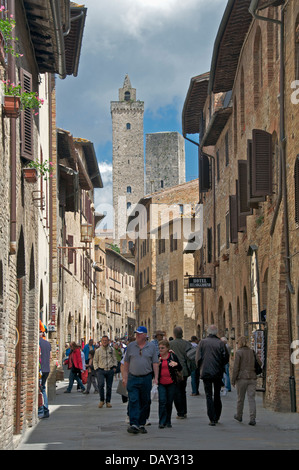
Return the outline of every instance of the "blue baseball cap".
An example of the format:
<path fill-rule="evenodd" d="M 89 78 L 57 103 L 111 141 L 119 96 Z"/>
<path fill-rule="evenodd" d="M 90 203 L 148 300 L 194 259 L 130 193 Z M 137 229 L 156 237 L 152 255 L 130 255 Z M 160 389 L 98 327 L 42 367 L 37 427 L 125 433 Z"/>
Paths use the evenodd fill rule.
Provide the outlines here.
<path fill-rule="evenodd" d="M 143 326 L 140 326 L 137 328 L 138 329 L 133 332 L 135 333 L 146 333 L 147 335 L 147 328 Z"/>

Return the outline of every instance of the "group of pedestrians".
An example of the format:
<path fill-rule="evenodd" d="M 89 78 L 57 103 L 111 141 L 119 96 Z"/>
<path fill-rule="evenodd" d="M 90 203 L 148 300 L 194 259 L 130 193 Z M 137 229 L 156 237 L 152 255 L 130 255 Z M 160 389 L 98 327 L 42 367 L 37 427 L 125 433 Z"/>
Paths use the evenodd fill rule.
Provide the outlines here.
<path fill-rule="evenodd" d="M 248 346 L 246 337 L 239 338 L 232 375 L 230 380 L 228 367 L 230 354 L 226 339 L 217 337 L 218 331 L 214 324 L 207 329 L 208 336 L 199 342 L 195 336 L 189 341 L 183 339 L 183 330 L 179 326 L 174 328 L 173 337 L 166 340 L 162 331 L 156 332 L 155 340 L 149 341 L 146 326 L 140 326 L 135 331 L 136 338 L 129 342 L 126 349 L 121 351 L 117 344 L 111 345 L 107 335 L 102 338 L 100 347 L 95 348 L 92 339 L 85 347 L 81 356 L 80 348 L 74 342 L 70 344 L 70 353 L 68 361 L 70 370 L 69 385 L 65 393 L 70 393 L 75 379 L 87 395 L 92 385 L 100 396 L 99 409 L 105 405 L 110 409 L 113 380 L 121 365 L 122 385 L 128 398 L 122 401 L 128 401 L 128 418 L 129 424 L 127 431 L 132 434 L 147 433 L 146 424 L 150 414 L 152 388 L 157 386 L 158 392 L 159 429 L 172 427 L 171 419 L 173 404 L 177 413 L 176 419 L 187 419 L 187 403 L 186 388 L 188 378 L 191 374 L 192 388 L 192 395 L 198 395 L 199 380 L 203 382 L 206 399 L 207 413 L 210 425 L 215 426 L 219 421 L 222 409 L 221 390 L 225 383 L 230 391 L 231 384 L 237 388 L 237 411 L 234 418 L 241 423 L 246 392 L 249 400 L 250 425 L 255 425 L 256 421 L 255 392 L 257 375 L 255 371 L 256 357 L 254 353 Z M 86 390 L 77 373 L 82 367 L 82 356 L 86 363 L 88 377 Z"/>

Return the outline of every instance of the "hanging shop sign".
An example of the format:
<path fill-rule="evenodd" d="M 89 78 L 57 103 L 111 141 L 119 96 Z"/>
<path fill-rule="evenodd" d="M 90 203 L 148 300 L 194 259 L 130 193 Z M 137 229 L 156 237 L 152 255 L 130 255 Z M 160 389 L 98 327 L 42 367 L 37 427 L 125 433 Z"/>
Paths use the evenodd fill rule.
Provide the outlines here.
<path fill-rule="evenodd" d="M 189 277 L 188 280 L 188 287 L 189 289 L 196 288 L 212 288 L 212 278 L 210 277 Z"/>

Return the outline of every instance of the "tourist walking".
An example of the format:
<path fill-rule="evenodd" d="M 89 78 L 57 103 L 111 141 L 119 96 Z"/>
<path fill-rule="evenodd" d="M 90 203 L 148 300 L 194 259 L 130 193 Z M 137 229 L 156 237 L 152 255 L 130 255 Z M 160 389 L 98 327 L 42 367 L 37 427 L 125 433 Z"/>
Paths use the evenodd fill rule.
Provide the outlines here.
<path fill-rule="evenodd" d="M 87 369 L 88 373 L 87 383 L 86 390 L 83 394 L 88 394 L 90 393 L 91 385 L 92 384 L 94 388 L 94 393 L 98 393 L 99 392 L 97 380 L 97 375 L 95 370 L 94 369 L 93 361 L 95 353 L 95 352 L 92 348 L 89 353 Z"/>
<path fill-rule="evenodd" d="M 99 408 L 102 408 L 106 401 L 106 408 L 112 408 L 111 402 L 112 388 L 114 374 L 117 367 L 117 360 L 114 348 L 110 346 L 110 342 L 108 336 L 104 335 L 102 338 L 101 345 L 96 351 L 94 356 L 93 365 L 97 373 L 99 392 L 100 397 Z M 106 384 L 106 400 L 105 397 L 105 382 Z"/>
<path fill-rule="evenodd" d="M 191 389 L 192 391 L 191 396 L 198 396 L 200 395 L 199 390 L 200 379 L 199 374 L 199 368 L 195 365 L 191 371 Z M 197 337 L 196 336 L 192 336 L 190 342 L 193 348 L 197 348 L 199 341 Z"/>
<path fill-rule="evenodd" d="M 41 373 L 40 388 L 43 398 L 43 408 L 39 414 L 39 418 L 48 418 L 49 416 L 48 399 L 46 391 L 46 384 L 50 371 L 50 364 L 52 357 L 51 348 L 51 344 L 46 340 L 45 333 L 41 331 L 40 334 L 39 346 L 40 350 L 40 367 Z"/>
<path fill-rule="evenodd" d="M 174 336 L 174 340 L 170 341 L 170 348 L 176 355 L 182 367 L 182 371 L 183 379 L 177 386 L 175 391 L 174 402 L 177 413 L 177 419 L 185 419 L 187 416 L 187 401 L 186 392 L 187 380 L 191 372 L 188 366 L 188 362 L 187 351 L 192 348 L 192 347 L 189 341 L 183 339 L 183 331 L 181 326 L 175 327 L 173 332 Z"/>
<path fill-rule="evenodd" d="M 235 358 L 232 377 L 232 385 L 237 387 L 237 412 L 234 417 L 238 421 L 242 421 L 244 403 L 246 392 L 248 399 L 250 420 L 248 424 L 251 425 L 256 425 L 256 404 L 255 399 L 257 375 L 255 369 L 255 363 L 256 359 L 260 366 L 261 364 L 259 358 L 257 358 L 253 350 L 248 347 L 248 340 L 245 336 L 241 336 L 237 341 L 238 349 L 235 354 Z"/>
<path fill-rule="evenodd" d="M 210 420 L 210 425 L 213 426 L 219 421 L 222 409 L 222 404 L 220 394 L 225 364 L 229 361 L 229 355 L 224 343 L 217 336 L 218 330 L 215 325 L 212 325 L 207 329 L 208 337 L 200 341 L 196 354 L 196 362 L 200 370 L 200 378 L 203 380 L 207 406 L 207 413 Z"/>
<path fill-rule="evenodd" d="M 70 371 L 69 380 L 69 384 L 66 391 L 63 393 L 71 393 L 74 381 L 75 380 L 76 380 L 78 385 L 79 385 L 80 390 L 85 391 L 85 388 L 80 377 L 80 374 L 83 369 L 83 366 L 81 356 L 80 346 L 78 346 L 74 341 L 70 343 L 70 347 L 71 351 L 68 358 L 68 368 Z"/>
<path fill-rule="evenodd" d="M 156 385 L 158 384 L 159 362 L 155 346 L 152 342 L 148 342 L 147 337 L 147 330 L 145 326 L 141 326 L 135 331 L 137 339 L 128 345 L 124 361 L 123 374 L 123 385 L 127 387 L 129 402 L 129 411 L 130 425 L 127 430 L 131 434 L 147 433 L 145 427 L 146 421 L 150 413 L 152 379 Z"/>
<path fill-rule="evenodd" d="M 182 367 L 176 355 L 169 351 L 170 345 L 167 340 L 161 340 L 159 343 L 159 371 L 158 384 L 159 402 L 158 406 L 159 418 L 159 428 L 171 428 L 171 417 L 174 398 L 177 385 L 177 377 L 175 371 L 181 371 Z"/>

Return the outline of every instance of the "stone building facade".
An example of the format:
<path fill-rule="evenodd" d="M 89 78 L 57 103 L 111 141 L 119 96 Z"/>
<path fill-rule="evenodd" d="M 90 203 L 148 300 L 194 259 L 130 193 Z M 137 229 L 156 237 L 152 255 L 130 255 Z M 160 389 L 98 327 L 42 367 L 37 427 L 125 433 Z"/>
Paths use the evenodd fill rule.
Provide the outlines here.
<path fill-rule="evenodd" d="M 119 101 L 111 101 L 112 131 L 113 157 L 113 200 L 115 241 L 119 245 L 122 238 L 124 241 L 124 251 L 126 251 L 126 228 L 127 216 L 134 206 L 144 194 L 144 141 L 143 128 L 144 102 L 136 99 L 136 89 L 132 88 L 128 75 L 126 75 L 124 82 L 123 87 L 119 89 Z"/>
<path fill-rule="evenodd" d="M 185 277 L 193 274 L 194 266 L 192 255 L 184 251 L 189 239 L 193 237 L 194 230 L 194 217 L 198 200 L 198 179 L 143 197 L 138 203 L 144 207 L 135 223 L 136 231 L 135 256 L 136 299 L 137 319 L 138 323 L 147 327 L 150 337 L 158 329 L 164 330 L 167 336 L 172 336 L 174 326 L 182 326 L 185 338 L 195 334 L 197 329 L 194 313 L 194 293 L 186 290 L 184 285 Z"/>
<path fill-rule="evenodd" d="M 70 67 L 66 69 L 58 57 L 73 58 L 81 45 L 80 39 L 76 45 L 77 51 L 72 47 L 58 51 L 57 32 L 66 31 L 69 14 L 78 9 L 67 0 L 55 5 L 56 20 L 49 0 L 41 0 L 38 5 L 30 1 L 1 0 L 0 5 L 5 7 L 0 16 L 9 21 L 12 15 L 16 22 L 12 35 L 19 39 L 12 43 L 15 53 L 3 52 L 2 35 L 0 53 L 0 80 L 8 80 L 12 83 L 21 83 L 22 91 L 35 92 L 45 101 L 38 113 L 28 108 L 12 116 L 8 114 L 3 86 L 0 91 L 1 101 L 5 106 L 1 107 L 1 128 L 0 175 L 1 181 L 0 226 L 0 449 L 14 449 L 26 430 L 37 422 L 39 379 L 39 319 L 46 323 L 50 317 L 51 307 L 51 274 L 50 251 L 52 206 L 51 202 L 52 178 L 43 179 L 39 172 L 36 180 L 27 181 L 24 170 L 30 161 L 41 164 L 52 159 L 53 132 L 55 135 L 55 93 L 54 74 L 59 73 L 62 79 L 75 71 Z M 72 29 L 78 27 L 82 19 L 73 22 Z M 54 164 L 51 171 L 55 176 L 56 168 Z M 69 42 L 67 35 L 63 40 Z"/>
<path fill-rule="evenodd" d="M 177 132 L 157 132 L 159 133 L 146 134 L 146 194 L 151 194 L 165 188 L 176 186 L 185 182 L 185 142 L 183 137 Z"/>
<path fill-rule="evenodd" d="M 298 337 L 298 239 L 298 222 L 296 218 L 296 207 L 299 198 L 296 180 L 298 155 L 298 100 L 292 99 L 298 67 L 298 30 L 299 6 L 297 1 L 260 3 L 253 17 L 248 10 L 251 2 L 233 0 L 228 2 L 215 42 L 210 73 L 194 78 L 191 82 L 185 104 L 183 118 L 184 135 L 199 133 L 201 138 L 199 143 L 201 198 L 204 216 L 203 249 L 194 252 L 195 273 L 212 276 L 213 289 L 200 289 L 196 294 L 196 315 L 203 332 L 210 323 L 217 323 L 221 335 L 225 334 L 234 350 L 238 335 L 244 334 L 250 337 L 254 347 L 264 362 L 264 375 L 258 386 L 264 391 L 264 404 L 278 411 L 298 410 L 298 364 L 291 360 L 293 343 Z M 191 113 L 191 103 L 197 104 Z"/>
<path fill-rule="evenodd" d="M 135 265 L 116 251 L 108 246 L 106 246 L 106 266 L 105 270 L 106 278 L 106 320 L 103 326 L 103 334 L 107 334 L 111 340 L 133 336 L 136 326 L 135 299 Z"/>

